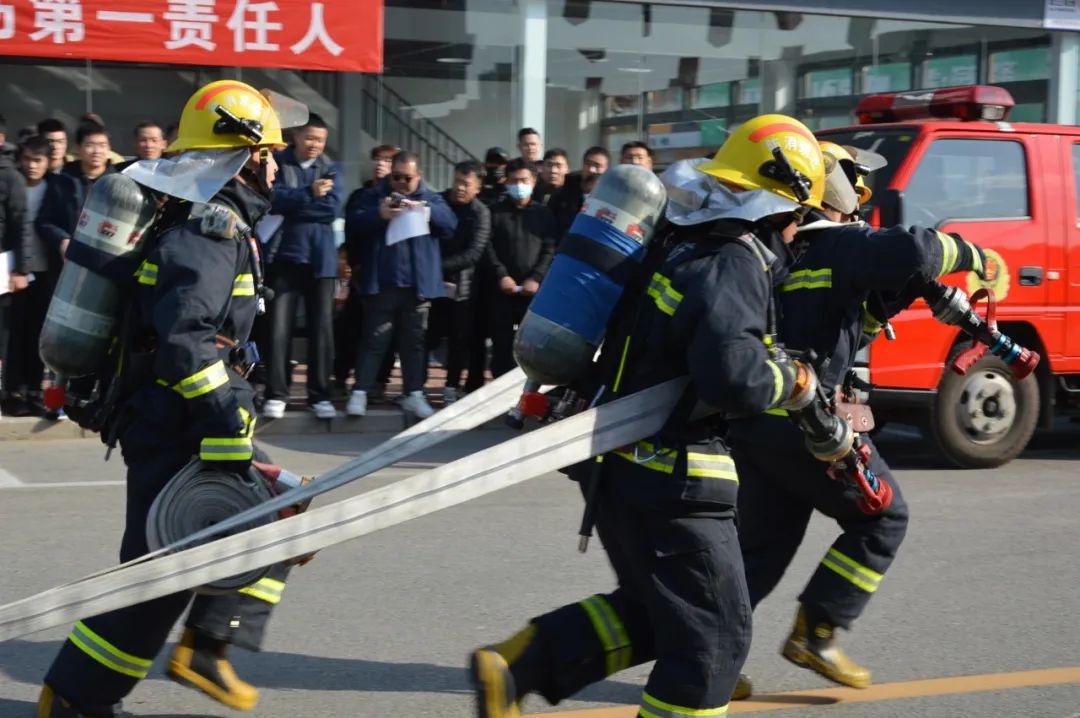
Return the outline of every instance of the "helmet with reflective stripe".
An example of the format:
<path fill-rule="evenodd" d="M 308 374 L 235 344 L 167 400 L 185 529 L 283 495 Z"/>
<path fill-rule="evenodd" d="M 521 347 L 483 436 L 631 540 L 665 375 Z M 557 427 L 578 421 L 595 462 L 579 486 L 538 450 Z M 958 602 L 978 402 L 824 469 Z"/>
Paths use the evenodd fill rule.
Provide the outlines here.
<path fill-rule="evenodd" d="M 180 120 L 177 138 L 166 150 L 171 153 L 193 150 L 284 146 L 281 121 L 268 96 L 248 84 L 232 80 L 221 80 L 206 85 L 194 93 L 185 106 Z"/>
<path fill-rule="evenodd" d="M 711 159 L 698 165 L 698 169 L 730 185 L 746 190 L 765 190 L 800 204 L 820 209 L 825 185 L 825 163 L 817 140 L 805 125 L 792 117 L 776 114 L 754 117 L 736 129 Z"/>

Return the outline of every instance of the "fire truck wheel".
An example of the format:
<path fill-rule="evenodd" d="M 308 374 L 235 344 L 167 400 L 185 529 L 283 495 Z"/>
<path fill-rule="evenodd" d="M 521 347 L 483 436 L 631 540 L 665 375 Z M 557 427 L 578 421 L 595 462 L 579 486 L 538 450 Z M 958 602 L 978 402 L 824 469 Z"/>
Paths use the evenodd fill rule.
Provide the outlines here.
<path fill-rule="evenodd" d="M 1022 452 L 1034 432 L 1038 419 L 1040 399 L 1035 374 L 1017 382 L 1003 361 L 987 353 L 963 377 L 947 368 L 941 379 L 929 418 L 929 433 L 939 450 L 948 461 L 961 468 L 992 468 L 1008 463 Z M 964 349 L 966 345 L 953 351 L 949 360 Z"/>

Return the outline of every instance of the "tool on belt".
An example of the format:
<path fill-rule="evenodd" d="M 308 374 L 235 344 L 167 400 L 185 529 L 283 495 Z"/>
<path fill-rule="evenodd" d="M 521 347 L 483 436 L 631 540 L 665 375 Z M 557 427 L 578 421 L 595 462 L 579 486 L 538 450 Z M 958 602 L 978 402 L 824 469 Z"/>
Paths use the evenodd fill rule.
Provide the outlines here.
<path fill-rule="evenodd" d="M 923 295 L 937 321 L 959 327 L 963 332 L 972 338 L 972 346 L 954 359 L 951 367 L 957 374 L 964 375 L 988 350 L 1003 361 L 1017 380 L 1022 380 L 1034 371 L 1041 359 L 1038 353 L 1024 347 L 1008 336 L 998 330 L 995 317 L 996 299 L 992 289 L 983 287 L 969 298 L 958 288 L 933 282 L 926 287 Z M 986 298 L 987 305 L 986 318 L 981 317 L 975 308 L 981 298 Z"/>
<path fill-rule="evenodd" d="M 884 478 L 878 477 L 870 467 L 871 450 L 845 416 L 838 412 L 838 406 L 844 406 L 837 392 L 836 398 L 830 398 L 818 381 L 814 372 L 806 372 L 806 381 L 813 382 L 806 392 L 808 399 L 802 407 L 789 409 L 789 416 L 803 432 L 807 448 L 815 458 L 828 464 L 827 473 L 834 480 L 842 482 L 857 495 L 856 502 L 860 510 L 867 515 L 877 515 L 888 509 L 893 497 L 893 490 Z M 816 354 L 811 350 L 802 354 L 804 361 L 814 362 Z"/>

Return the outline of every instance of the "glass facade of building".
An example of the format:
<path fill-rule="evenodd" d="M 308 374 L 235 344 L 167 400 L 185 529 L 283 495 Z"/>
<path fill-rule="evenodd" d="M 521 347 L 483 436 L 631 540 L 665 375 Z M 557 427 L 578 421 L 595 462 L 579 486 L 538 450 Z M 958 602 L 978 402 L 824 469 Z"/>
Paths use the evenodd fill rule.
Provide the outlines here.
<path fill-rule="evenodd" d="M 964 25 L 919 21 L 652 3 L 582 0 L 387 0 L 385 23 L 385 71 L 380 77 L 310 72 L 4 60 L 4 110 L 13 129 L 52 114 L 73 124 L 88 109 L 101 114 L 115 131 L 120 152 L 131 151 L 127 128 L 150 116 L 165 124 L 173 121 L 188 94 L 201 82 L 222 77 L 236 77 L 300 97 L 330 122 L 332 153 L 342 158 L 357 181 L 366 169 L 366 149 L 384 140 L 417 150 L 442 180 L 450 163 L 468 156 L 481 157 L 488 146 L 503 146 L 513 154 L 517 128 L 528 125 L 542 131 L 546 147 L 565 147 L 575 168 L 584 149 L 598 143 L 615 152 L 627 140 L 644 139 L 655 149 L 659 164 L 714 149 L 732 128 L 755 114 L 772 110 L 797 115 L 815 129 L 851 123 L 857 99 L 865 94 L 977 83 L 1001 84 L 1016 98 L 1015 120 L 1074 123 L 1077 114 L 1075 85 L 1078 68 L 1076 37 L 1030 27 Z M 1053 100 L 1064 76 L 1074 87 L 1067 106 Z"/>

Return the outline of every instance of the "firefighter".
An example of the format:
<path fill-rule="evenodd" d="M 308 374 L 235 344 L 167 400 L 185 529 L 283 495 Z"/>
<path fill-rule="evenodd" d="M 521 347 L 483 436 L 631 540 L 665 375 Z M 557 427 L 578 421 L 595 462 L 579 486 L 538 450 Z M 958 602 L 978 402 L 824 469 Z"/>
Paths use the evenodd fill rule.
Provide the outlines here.
<path fill-rule="evenodd" d="M 871 516 L 863 512 L 842 483 L 827 476 L 827 466 L 814 458 L 805 447 L 803 436 L 781 408 L 762 414 L 732 421 L 727 436 L 741 481 L 738 499 L 739 537 L 751 605 L 755 607 L 776 587 L 802 541 L 810 516 L 815 510 L 838 521 L 842 533 L 830 547 L 799 598 L 794 626 L 780 653 L 788 660 L 843 685 L 864 689 L 871 684 L 871 672 L 851 659 L 836 643 L 837 629 L 849 629 L 880 585 L 904 537 L 909 511 L 894 476 L 868 437 L 862 439 L 873 451 L 869 466 L 879 479 L 890 483 L 894 497 L 886 510 Z M 953 272 L 983 271 L 984 255 L 980 247 L 951 235 L 923 228 L 873 230 L 858 219 L 859 205 L 868 201 L 872 194 L 863 177 L 886 163 L 883 156 L 822 141 L 827 167 L 823 210 L 810 213 L 793 246 L 797 259 L 779 289 L 780 338 L 788 352 L 814 351 L 822 361 L 818 379 L 829 395 L 840 401 L 850 399 L 855 356 L 865 339 L 880 332 L 889 312 L 880 292 L 914 297 L 919 286 Z M 753 693 L 750 678 L 741 674 L 732 699 L 744 699 Z"/>
<path fill-rule="evenodd" d="M 146 518 L 152 503 L 166 483 L 196 455 L 218 469 L 242 473 L 260 456 L 252 441 L 255 418 L 253 390 L 241 374 L 256 360 L 247 338 L 261 302 L 261 259 L 251 229 L 270 208 L 270 188 L 277 168 L 271 151 L 284 145 L 279 114 L 266 95 L 243 83 L 221 80 L 197 90 L 182 111 L 178 138 L 168 148 L 169 153 L 204 152 L 194 156 L 193 166 L 211 165 L 202 176 L 181 178 L 203 184 L 217 180 L 220 188 L 204 206 L 170 200 L 171 218 L 161 220 L 135 281 L 128 379 L 134 386 L 119 412 L 119 438 L 128 472 L 126 524 L 119 557 L 126 562 L 147 553 Z M 286 569 L 277 565 L 261 581 L 232 594 L 209 596 L 182 592 L 77 622 L 46 675 L 37 710 L 37 718 L 100 718 L 119 715 L 119 703 L 148 672 L 178 617 L 191 605 L 183 634 L 167 669 L 170 676 L 233 708 L 248 711 L 256 705 L 259 691 L 236 676 L 226 655 L 229 644 L 258 649 L 271 607 L 280 601 Z M 255 462 L 268 475 L 277 467 Z"/>
<path fill-rule="evenodd" d="M 553 704 L 612 674 L 638 664 L 656 660 L 641 698 L 640 715 L 682 717 L 723 714 L 749 645 L 750 613 L 734 523 L 737 483 L 734 464 L 720 436 L 721 419 L 790 405 L 807 394 L 808 369 L 790 360 L 772 340 L 768 327 L 774 283 L 783 279 L 798 218 L 806 207 L 820 207 L 824 179 L 823 160 L 816 140 L 801 123 L 783 115 L 765 115 L 741 125 L 711 160 L 680 161 L 664 172 L 671 234 L 655 244 L 668 247 L 625 292 L 629 299 L 613 318 L 599 363 L 599 382 L 612 388 L 605 400 L 627 395 L 675 377 L 689 375 L 690 388 L 659 434 L 570 469 L 596 511 L 597 530 L 618 577 L 618 587 L 532 619 L 524 629 L 504 642 L 475 649 L 469 660 L 481 718 L 519 717 L 522 698 L 535 691 Z"/>

